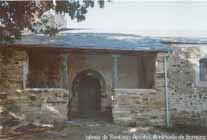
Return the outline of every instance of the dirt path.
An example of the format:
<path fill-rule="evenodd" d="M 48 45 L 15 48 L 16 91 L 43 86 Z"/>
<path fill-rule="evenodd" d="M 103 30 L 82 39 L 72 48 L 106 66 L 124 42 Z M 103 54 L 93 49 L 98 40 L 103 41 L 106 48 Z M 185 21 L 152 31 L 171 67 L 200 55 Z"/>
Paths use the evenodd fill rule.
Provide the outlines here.
<path fill-rule="evenodd" d="M 145 139 L 143 140 L 150 139 L 164 139 L 162 140 L 169 139 L 179 139 L 179 134 L 177 133 L 168 132 L 161 129 L 148 127 L 137 127 L 131 128 L 123 127 L 109 123 L 104 122 L 100 121 L 84 120 L 75 120 L 77 121 L 66 122 L 66 127 L 62 130 L 60 131 L 52 129 L 44 128 L 31 128 L 23 129 L 19 131 L 10 133 L 8 132 L 1 135 L 0 136 L 0 140 L 138 140 Z M 184 136 L 185 139 L 186 137 L 187 133 L 184 133 L 180 136 Z M 199 136 L 203 136 L 205 135 L 199 134 L 197 135 Z"/>

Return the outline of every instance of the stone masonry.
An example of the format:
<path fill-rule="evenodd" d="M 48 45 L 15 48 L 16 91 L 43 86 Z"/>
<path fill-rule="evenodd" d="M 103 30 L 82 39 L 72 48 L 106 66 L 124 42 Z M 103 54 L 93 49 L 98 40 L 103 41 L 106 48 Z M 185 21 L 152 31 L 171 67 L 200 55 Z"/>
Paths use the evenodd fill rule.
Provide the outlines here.
<path fill-rule="evenodd" d="M 69 92 L 67 90 L 55 88 L 56 89 L 51 88 L 47 89 L 41 88 L 40 89 L 36 88 L 31 89 L 17 90 L 18 99 L 18 103 L 16 103 L 16 105 L 19 109 L 17 113 L 18 114 L 25 120 L 30 122 L 39 123 L 53 124 L 56 122 L 54 121 L 63 120 L 61 121 L 67 120 L 67 105 Z"/>
<path fill-rule="evenodd" d="M 0 122 L 3 123 L 1 120 L 5 113 L 20 120 L 25 121 L 37 123 L 46 123 L 53 124 L 57 120 L 62 120 L 62 121 L 67 119 L 67 106 L 69 93 L 68 90 L 56 88 L 43 88 L 39 89 L 37 88 L 29 89 L 24 87 L 25 79 L 25 72 L 24 74 L 25 65 L 28 61 L 29 57 L 28 58 L 28 53 L 24 50 L 17 49 L 11 48 L 1 48 L 0 51 Z"/>
<path fill-rule="evenodd" d="M 164 101 L 161 94 L 157 92 L 153 89 L 115 89 L 114 91 L 113 110 L 113 114 L 114 122 L 118 124 L 124 125 L 135 126 L 135 125 L 142 126 L 163 126 L 165 123 L 164 112 L 163 108 L 164 104 Z"/>
<path fill-rule="evenodd" d="M 174 50 L 169 59 L 169 68 L 168 73 L 170 94 L 169 99 L 170 113 L 172 126 L 207 127 L 207 85 L 203 85 L 198 83 L 197 79 L 199 78 L 199 59 L 207 57 L 207 50 L 206 46 L 202 45 L 196 45 L 184 44 L 180 45 L 176 44 L 171 45 L 174 49 Z"/>
<path fill-rule="evenodd" d="M 70 95 L 69 91 L 60 87 L 62 78 L 61 75 L 61 57 L 57 54 L 43 58 L 47 55 L 42 55 L 40 59 L 44 59 L 41 64 L 35 61 L 35 56 L 30 56 L 31 60 L 30 71 L 30 84 L 38 88 L 25 88 L 25 75 L 24 71 L 25 65 L 29 60 L 29 55 L 25 50 L 12 48 L 7 48 L 5 47 L 0 49 L 0 114 L 6 111 L 10 112 L 20 119 L 37 123 L 53 123 L 57 120 L 63 120 L 67 119 L 67 109 L 68 99 Z M 105 91 L 104 89 L 102 94 L 102 99 L 101 103 L 103 112 L 107 107 L 112 107 L 112 114 L 115 123 L 127 125 L 140 125 L 165 126 L 165 101 L 164 56 L 162 53 L 158 53 L 155 60 L 156 68 L 154 75 L 154 86 L 150 89 L 137 89 L 139 84 L 138 76 L 137 57 L 127 57 L 129 56 L 120 57 L 119 64 L 119 80 L 118 87 L 112 92 L 111 88 L 112 78 L 112 60 L 111 56 L 88 55 L 69 55 L 69 64 L 68 64 L 70 83 L 69 88 L 72 88 L 72 82 L 76 77 L 78 73 L 87 69 L 95 70 L 101 74 L 106 83 Z M 177 44 L 172 44 L 173 52 L 169 54 L 168 65 L 168 79 L 170 120 L 171 126 L 207 127 L 207 83 L 203 83 L 199 82 L 199 60 L 203 58 L 207 58 L 207 49 L 205 45 Z M 77 111 L 78 105 L 78 98 L 75 98 L 72 110 Z M 41 79 L 45 77 L 47 77 L 43 85 Z M 46 63 L 51 60 L 53 64 Z M 45 75 L 41 78 L 39 74 Z M 113 101 L 110 100 L 113 95 Z M 50 80 L 52 76 L 53 80 Z"/>
<path fill-rule="evenodd" d="M 1 48 L 0 51 L 0 91 L 1 95 L 6 94 L 13 94 L 16 89 L 20 89 L 23 88 L 23 70 L 24 64 L 27 61 L 28 57 L 26 52 L 22 50 L 17 50 L 5 48 Z"/>
<path fill-rule="evenodd" d="M 175 44 L 170 46 L 174 49 L 172 53 L 169 54 L 168 63 L 168 78 L 169 100 L 169 104 L 170 122 L 172 127 L 207 127 L 207 84 L 199 83 L 199 60 L 207 57 L 207 50 L 206 46 L 202 45 L 197 45 L 183 44 L 181 45 Z M 160 95 L 155 97 L 160 98 L 160 108 L 159 112 L 163 115 L 158 116 L 157 119 L 154 117 L 154 121 L 159 123 L 153 123 L 151 120 L 154 116 L 151 114 L 156 114 L 156 109 L 149 110 L 147 107 L 153 108 L 153 106 L 146 106 L 145 101 L 141 99 L 147 98 L 150 99 L 149 94 L 145 93 L 145 90 L 121 89 L 115 90 L 115 94 L 113 107 L 114 107 L 113 115 L 115 123 L 124 124 L 126 125 L 133 124 L 141 125 L 146 124 L 147 119 L 150 125 L 165 125 L 165 83 L 164 74 L 165 76 L 164 67 L 164 56 L 167 54 L 158 53 L 156 60 L 156 65 L 155 82 L 154 89 L 156 90 L 156 94 L 150 94 L 151 95 Z M 152 98 L 148 104 L 149 105 L 153 103 L 157 98 Z M 141 104 L 136 104 L 136 100 L 141 101 Z M 139 111 L 143 109 L 143 113 Z M 134 108 L 136 108 L 134 112 Z"/>
<path fill-rule="evenodd" d="M 144 126 L 148 125 L 155 126 L 165 126 L 165 81 L 164 74 L 165 76 L 164 67 L 164 57 L 167 55 L 163 53 L 158 53 L 155 60 L 155 68 L 156 66 L 154 77 L 154 87 L 151 89 L 115 89 L 114 93 L 113 110 L 113 118 L 115 123 L 125 125 L 133 125 Z"/>

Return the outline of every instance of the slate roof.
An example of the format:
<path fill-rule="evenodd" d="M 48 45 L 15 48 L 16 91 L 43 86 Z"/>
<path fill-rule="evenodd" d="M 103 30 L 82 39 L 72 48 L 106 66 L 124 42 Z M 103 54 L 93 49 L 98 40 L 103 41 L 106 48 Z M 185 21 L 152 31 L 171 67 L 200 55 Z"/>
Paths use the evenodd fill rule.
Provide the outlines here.
<path fill-rule="evenodd" d="M 201 37 L 203 38 L 193 37 L 195 38 L 187 37 L 172 37 L 170 38 L 163 38 L 161 39 L 163 43 L 172 44 L 193 44 L 191 45 L 196 44 L 194 45 L 199 44 L 197 45 L 202 44 L 207 44 L 207 38 Z"/>
<path fill-rule="evenodd" d="M 157 38 L 145 37 L 140 36 L 136 35 L 121 34 L 107 33 L 67 33 L 62 32 L 64 33 L 60 33 L 54 37 L 49 37 L 45 35 L 39 34 L 34 34 L 24 35 L 21 40 L 17 40 L 11 43 L 6 42 L 7 46 L 17 46 L 19 45 L 27 47 L 41 47 L 62 48 L 66 48 L 89 49 L 113 50 L 134 51 L 160 51 L 164 52 L 171 51 L 171 49 L 169 45 L 161 42 L 161 40 Z M 1 46 L 5 45 L 5 42 L 0 42 Z"/>

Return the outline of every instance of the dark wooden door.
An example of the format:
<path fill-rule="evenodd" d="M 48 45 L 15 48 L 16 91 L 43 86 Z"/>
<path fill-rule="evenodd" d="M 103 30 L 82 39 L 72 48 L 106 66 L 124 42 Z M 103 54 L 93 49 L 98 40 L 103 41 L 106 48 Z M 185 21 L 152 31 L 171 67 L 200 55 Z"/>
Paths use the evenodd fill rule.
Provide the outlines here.
<path fill-rule="evenodd" d="M 100 85 L 99 80 L 94 77 L 90 76 L 85 76 L 87 77 L 83 77 L 80 81 L 80 86 L 79 99 L 79 103 L 80 115 L 83 117 L 87 117 L 96 116 L 97 113 L 100 109 Z"/>

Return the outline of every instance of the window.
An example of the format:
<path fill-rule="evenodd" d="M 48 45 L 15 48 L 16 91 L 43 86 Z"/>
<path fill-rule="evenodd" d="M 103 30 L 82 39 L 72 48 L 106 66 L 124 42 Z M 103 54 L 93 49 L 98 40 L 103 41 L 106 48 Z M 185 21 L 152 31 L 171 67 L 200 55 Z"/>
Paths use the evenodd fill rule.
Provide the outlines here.
<path fill-rule="evenodd" d="M 207 82 L 207 58 L 202 58 L 204 59 L 200 59 L 199 64 L 199 78 L 201 82 Z"/>

